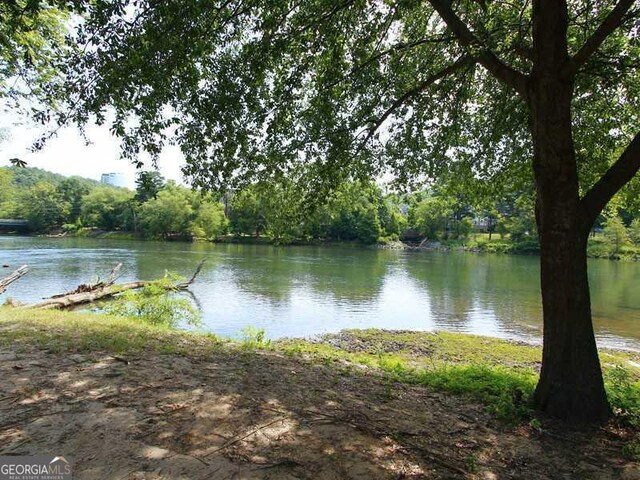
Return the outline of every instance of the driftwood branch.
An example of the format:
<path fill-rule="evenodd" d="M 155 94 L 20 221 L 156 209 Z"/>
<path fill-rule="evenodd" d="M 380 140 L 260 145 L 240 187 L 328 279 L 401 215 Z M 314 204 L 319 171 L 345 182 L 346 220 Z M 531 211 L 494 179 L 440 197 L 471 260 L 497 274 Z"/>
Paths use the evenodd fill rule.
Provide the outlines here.
<path fill-rule="evenodd" d="M 183 286 L 183 288 L 185 288 L 194 283 L 194 282 L 196 278 L 199 274 L 205 262 L 204 258 L 198 264 L 194 273 L 188 282 L 184 284 L 178 284 Z"/>
<path fill-rule="evenodd" d="M 92 303 L 99 300 L 104 300 L 112 298 L 126 291 L 131 290 L 139 289 L 151 283 L 150 281 L 137 281 L 119 284 L 114 284 L 122 264 L 118 264 L 112 271 L 108 278 L 107 282 L 101 282 L 91 285 L 81 285 L 72 292 L 51 297 L 35 304 L 27 305 L 22 308 L 35 309 L 64 309 L 74 307 L 80 305 Z M 194 273 L 189 281 L 166 286 L 166 291 L 174 291 L 185 290 L 193 283 L 200 272 L 204 263 L 203 259 L 198 265 Z"/>
<path fill-rule="evenodd" d="M 28 265 L 24 265 L 14 271 L 8 276 L 0 280 L 0 294 L 4 292 L 9 285 L 17 280 L 23 276 L 28 272 Z"/>
<path fill-rule="evenodd" d="M 118 276 L 118 274 L 122 266 L 122 263 L 118 263 L 113 269 L 110 274 L 107 280 L 106 284 L 108 285 L 112 285 L 117 280 Z"/>
<path fill-rule="evenodd" d="M 23 308 L 34 309 L 64 309 L 85 304 L 92 303 L 98 300 L 111 298 L 118 294 L 128 290 L 137 289 L 141 288 L 150 283 L 147 281 L 132 282 L 104 287 L 96 290 L 87 291 L 58 295 L 44 300 L 35 304 L 27 305 Z"/>
<path fill-rule="evenodd" d="M 53 295 L 50 299 L 62 298 L 69 296 L 73 294 L 88 293 L 101 290 L 114 284 L 118 277 L 118 274 L 123 264 L 119 263 L 112 270 L 106 282 L 102 282 L 98 279 L 97 283 L 91 284 L 81 284 L 75 289 L 73 291 L 60 294 Z"/>

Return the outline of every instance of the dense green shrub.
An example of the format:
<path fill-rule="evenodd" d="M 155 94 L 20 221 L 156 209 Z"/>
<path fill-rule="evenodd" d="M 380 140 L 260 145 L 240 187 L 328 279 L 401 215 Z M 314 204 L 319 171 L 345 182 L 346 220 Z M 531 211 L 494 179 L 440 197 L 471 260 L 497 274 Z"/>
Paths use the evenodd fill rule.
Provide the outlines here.
<path fill-rule="evenodd" d="M 100 308 L 104 312 L 110 315 L 125 317 L 134 317 L 151 324 L 172 327 L 182 324 L 197 325 L 200 321 L 200 313 L 188 299 L 177 296 L 174 292 L 174 286 L 180 282 L 184 282 L 183 278 L 168 273 L 163 279 L 149 283 L 139 290 L 129 290 L 123 293 Z"/>

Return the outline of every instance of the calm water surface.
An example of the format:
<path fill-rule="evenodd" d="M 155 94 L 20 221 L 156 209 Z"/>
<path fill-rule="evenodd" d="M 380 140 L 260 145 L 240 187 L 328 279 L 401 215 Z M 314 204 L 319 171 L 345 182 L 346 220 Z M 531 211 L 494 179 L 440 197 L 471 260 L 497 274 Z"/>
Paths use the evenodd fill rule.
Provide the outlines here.
<path fill-rule="evenodd" d="M 389 329 L 446 330 L 534 341 L 541 339 L 541 313 L 537 257 L 430 252 L 409 252 L 337 247 L 282 247 L 243 245 L 145 242 L 86 239 L 50 239 L 0 236 L 0 263 L 15 266 L 29 264 L 32 270 L 3 294 L 24 302 L 32 302 L 44 297 L 72 289 L 101 275 L 104 279 L 115 264 L 123 262 L 122 281 L 160 278 L 167 269 L 189 277 L 199 260 L 206 258 L 205 267 L 191 290 L 203 313 L 204 329 L 233 337 L 247 325 L 265 329 L 269 337 L 304 336 L 350 328 L 376 327 Z M 640 349 L 640 264 L 595 259 L 589 265 L 595 326 L 600 346 Z"/>

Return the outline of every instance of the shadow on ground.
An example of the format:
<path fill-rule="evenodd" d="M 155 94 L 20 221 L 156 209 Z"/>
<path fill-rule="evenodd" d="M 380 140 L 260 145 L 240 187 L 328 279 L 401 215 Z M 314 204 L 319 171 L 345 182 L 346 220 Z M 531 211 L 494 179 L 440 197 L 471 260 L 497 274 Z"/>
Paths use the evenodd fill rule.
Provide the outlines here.
<path fill-rule="evenodd" d="M 602 431 L 542 435 L 526 427 L 514 428 L 495 423 L 480 407 L 457 397 L 418 387 L 389 383 L 367 370 L 347 369 L 342 372 L 335 366 L 316 365 L 277 354 L 222 349 L 203 359 L 148 353 L 125 359 L 102 353 L 78 354 L 50 353 L 33 347 L 0 348 L 0 454 L 53 454 L 73 457 L 76 479 L 396 479 L 403 478 L 534 479 L 605 479 L 631 477 L 632 467 L 619 458 L 620 447 Z"/>

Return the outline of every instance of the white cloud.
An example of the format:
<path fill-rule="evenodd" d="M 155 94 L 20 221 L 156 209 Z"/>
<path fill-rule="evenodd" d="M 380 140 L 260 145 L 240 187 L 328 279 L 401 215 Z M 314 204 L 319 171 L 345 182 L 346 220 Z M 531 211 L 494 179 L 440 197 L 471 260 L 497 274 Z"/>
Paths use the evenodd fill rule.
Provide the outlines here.
<path fill-rule="evenodd" d="M 40 168 L 68 176 L 74 175 L 99 180 L 102 173 L 121 172 L 125 174 L 129 186 L 133 188 L 136 171 L 135 167 L 125 160 L 119 158 L 119 140 L 111 135 L 107 126 L 87 126 L 86 133 L 91 145 L 86 145 L 84 140 L 75 127 L 68 127 L 60 130 L 57 136 L 49 141 L 40 152 L 30 152 L 30 146 L 43 132 L 42 127 L 22 122 L 16 116 L 6 112 L 0 112 L 0 128 L 4 128 L 7 138 L 0 142 L 0 166 L 8 165 L 10 158 L 17 157 L 27 162 L 28 166 Z M 165 148 L 159 159 L 158 166 L 164 178 L 178 181 L 182 179 L 180 168 L 184 161 L 181 153 L 176 146 Z"/>

